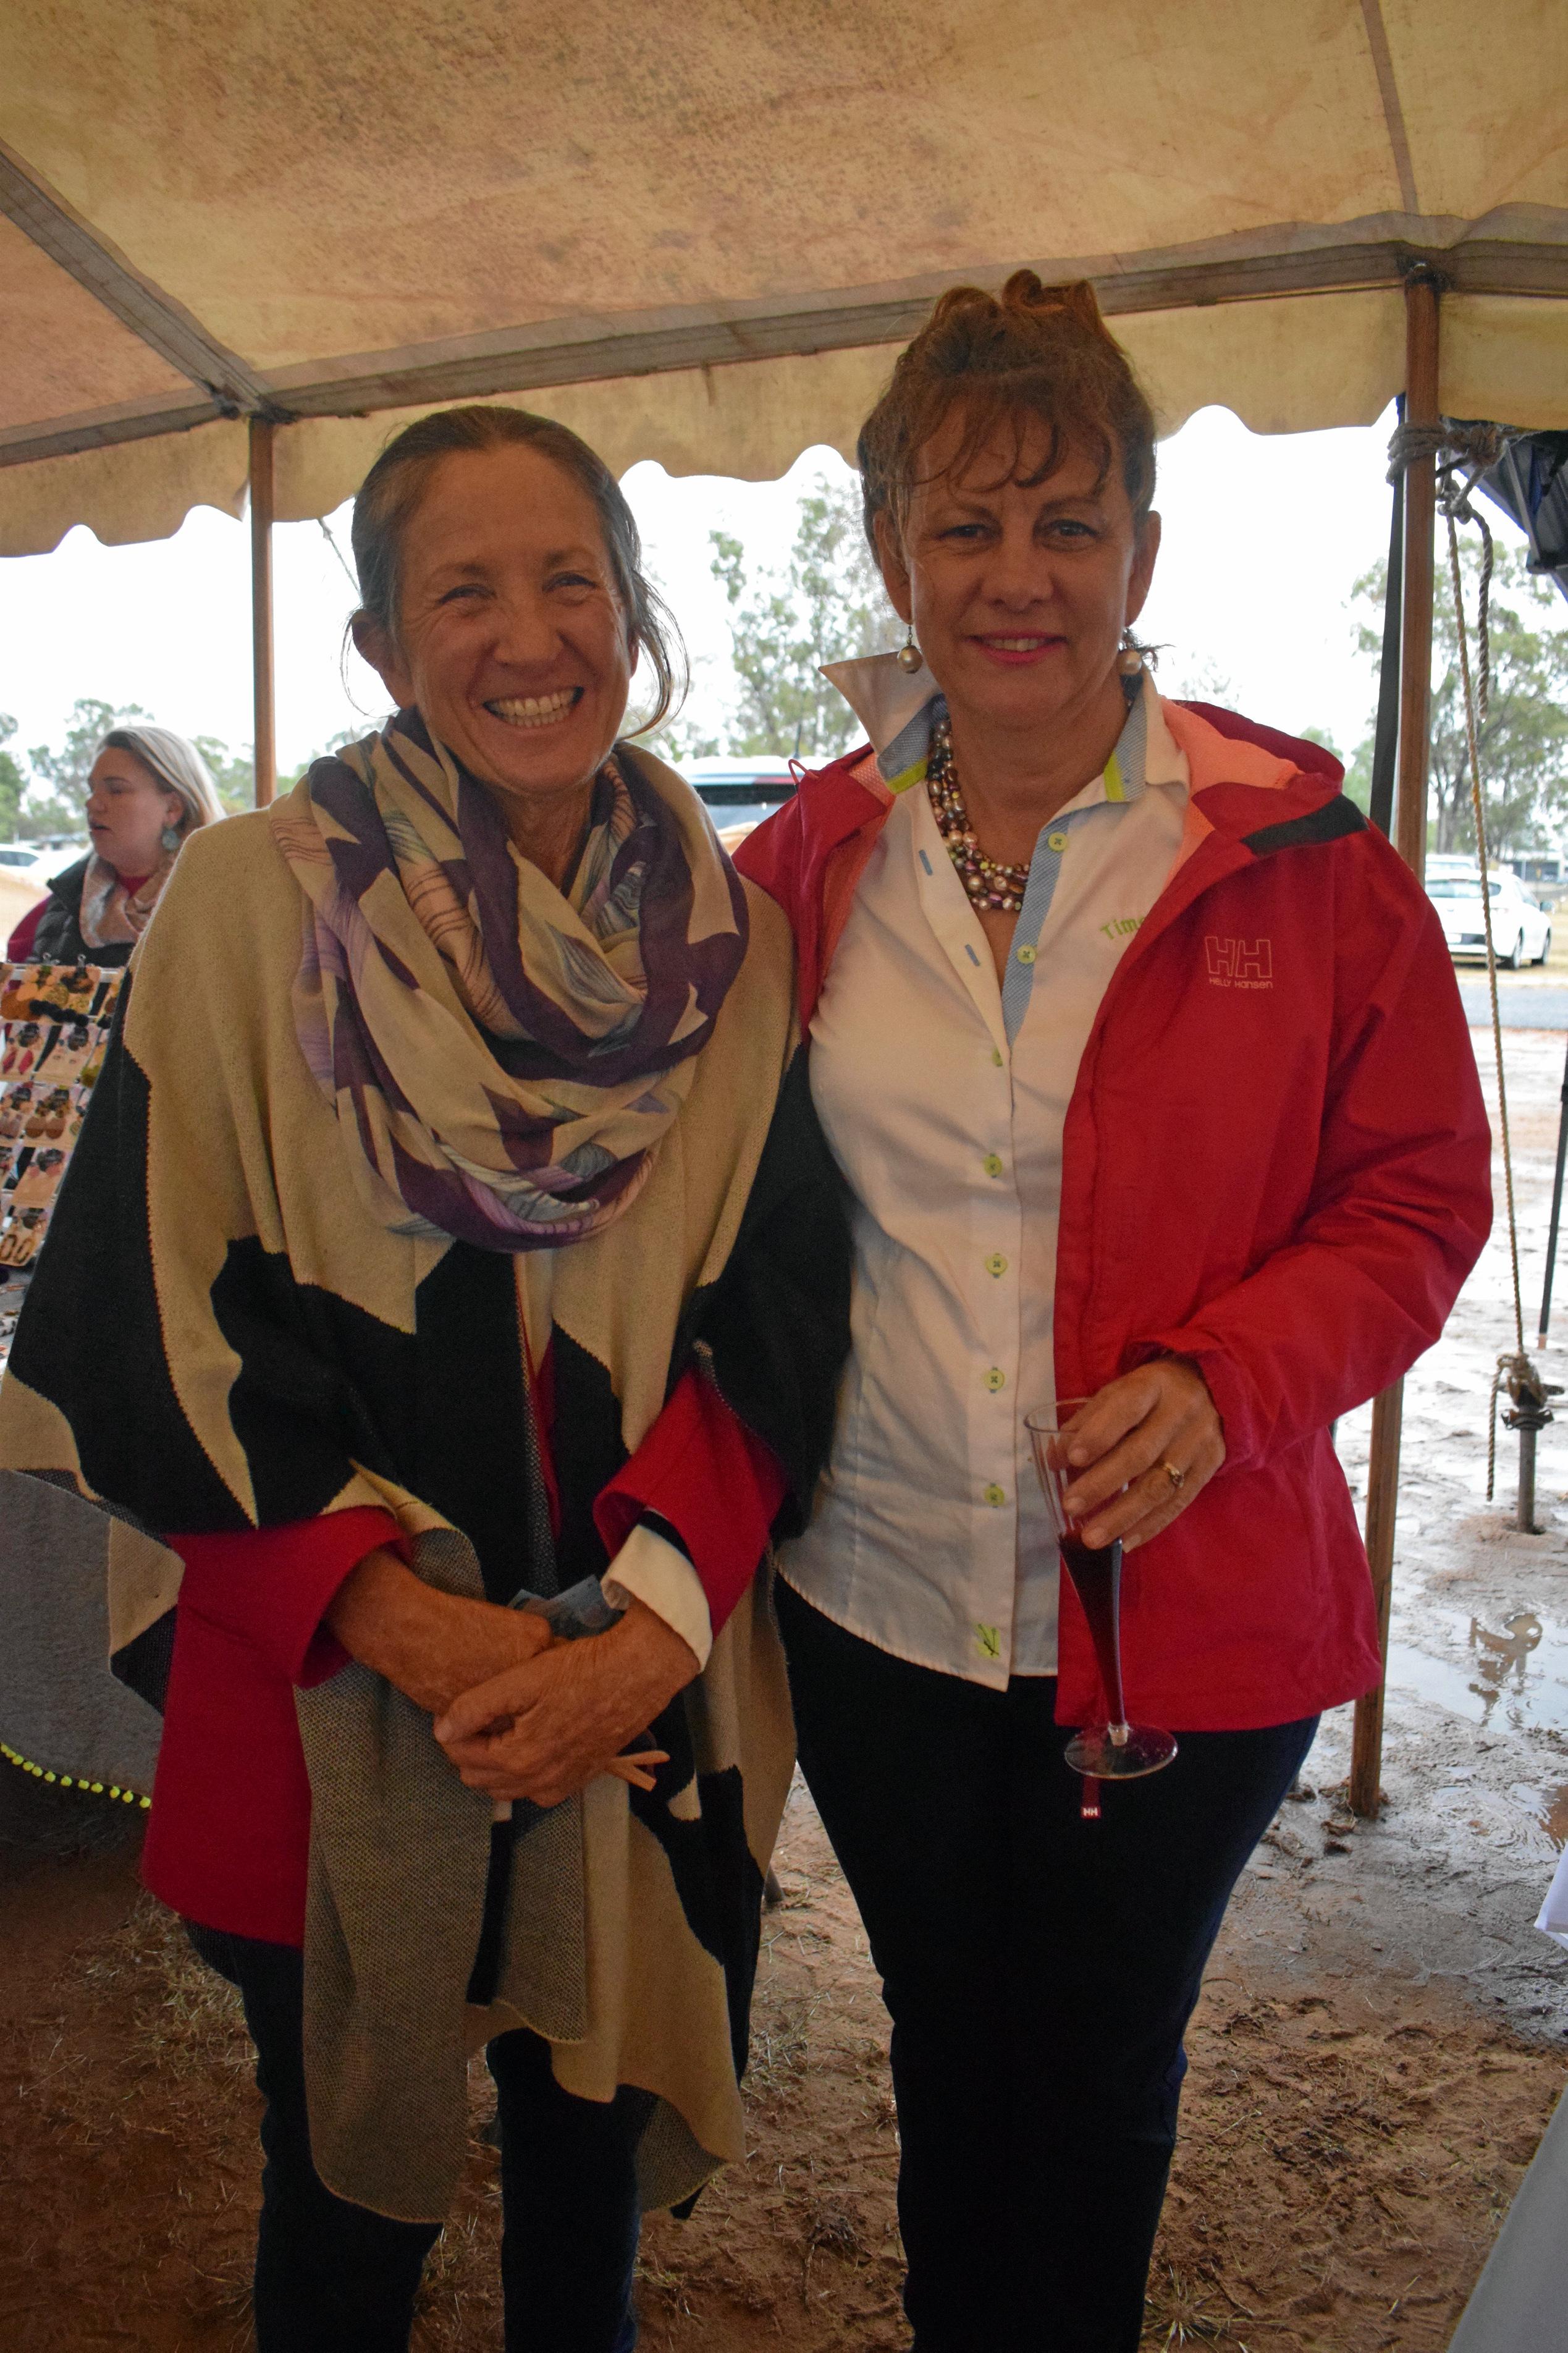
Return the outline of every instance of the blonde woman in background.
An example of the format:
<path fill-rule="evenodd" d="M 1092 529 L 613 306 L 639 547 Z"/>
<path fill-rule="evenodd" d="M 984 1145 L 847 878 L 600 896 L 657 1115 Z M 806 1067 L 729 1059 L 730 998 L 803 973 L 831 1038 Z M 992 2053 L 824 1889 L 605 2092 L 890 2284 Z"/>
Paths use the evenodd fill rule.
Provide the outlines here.
<path fill-rule="evenodd" d="M 92 765 L 85 814 L 92 849 L 49 881 L 48 895 L 26 915 L 7 943 L 11 961 L 88 962 L 105 966 L 122 966 L 144 928 L 186 836 L 224 816 L 207 765 L 191 742 L 160 726 L 114 728 L 105 736 Z"/>

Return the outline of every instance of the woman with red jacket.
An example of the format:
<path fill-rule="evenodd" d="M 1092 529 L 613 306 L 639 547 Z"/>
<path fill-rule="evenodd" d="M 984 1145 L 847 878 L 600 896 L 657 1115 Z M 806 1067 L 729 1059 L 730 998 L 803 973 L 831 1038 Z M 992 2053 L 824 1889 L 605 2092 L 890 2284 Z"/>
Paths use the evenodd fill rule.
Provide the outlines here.
<path fill-rule="evenodd" d="M 1222 712 L 1163 701 L 1131 638 L 1159 548 L 1152 415 L 1085 285 L 1047 290 L 1025 271 L 996 297 L 955 289 L 900 359 L 859 445 L 868 524 L 908 646 L 834 671 L 872 742 L 812 777 L 738 858 L 792 918 L 816 1110 L 853 1200 L 853 1346 L 831 1455 L 807 1532 L 782 1550 L 779 1595 L 803 1767 L 863 1915 L 892 2019 L 908 2310 L 920 2353 L 1133 2353 L 1175 2128 L 1184 2029 L 1236 1877 L 1307 1755 L 1320 1714 L 1372 1688 L 1380 1667 L 1365 1557 L 1329 1429 L 1434 1342 L 1489 1228 L 1489 1142 L 1473 1059 L 1441 933 L 1415 880 L 1345 798 L 1328 754 Z M 1089 1546 L 1125 1546 L 1123 1632 L 1129 1715 L 1179 1734 L 1176 1761 L 1155 1778 L 1104 1787 L 1102 1820 L 1085 1820 L 1064 1743 L 1105 1713 L 1089 1642 L 1038 1493 L 1023 1416 L 1075 1398 L 1073 1505 Z"/>
<path fill-rule="evenodd" d="M 746 2145 L 738 2088 L 765 1870 L 793 1767 L 782 1656 L 751 1583 L 776 1515 L 798 1527 L 825 1452 L 847 1303 L 837 1185 L 789 1071 L 794 1028 L 792 944 L 783 913 L 734 874 L 689 786 L 619 733 L 639 659 L 670 702 L 673 636 L 640 570 L 637 528 L 613 474 L 565 427 L 509 408 L 466 408 L 421 419 L 382 453 L 355 501 L 356 639 L 398 705 L 384 727 L 312 768 L 281 801 L 188 841 L 132 962 L 116 1031 L 0 1388 L 0 1592 L 10 1633 L 0 1683 L 6 1750 L 87 1786 L 134 1778 L 96 1751 L 91 1678 L 60 1672 L 71 1632 L 103 1623 L 102 1573 L 116 1672 L 164 1713 L 143 1870 L 244 2000 L 267 2109 L 255 2311 L 260 2353 L 398 2353 L 468 2144 L 468 2053 L 485 2047 L 498 2092 L 507 2345 L 626 2353 L 640 2211 L 683 2200 Z"/>

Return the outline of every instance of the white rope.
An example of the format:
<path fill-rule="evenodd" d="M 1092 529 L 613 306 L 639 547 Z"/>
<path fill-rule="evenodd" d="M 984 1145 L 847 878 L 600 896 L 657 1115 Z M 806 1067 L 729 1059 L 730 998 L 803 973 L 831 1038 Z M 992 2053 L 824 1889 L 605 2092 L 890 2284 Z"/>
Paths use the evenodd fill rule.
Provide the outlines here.
<path fill-rule="evenodd" d="M 357 603 L 360 594 L 359 583 L 354 572 L 344 556 L 341 547 L 324 517 L 317 517 L 318 526 L 331 549 L 346 576 L 353 592 Z"/>
<path fill-rule="evenodd" d="M 1448 491 L 1444 499 L 1464 702 L 1472 802 L 1481 878 L 1481 894 L 1509 1230 L 1516 1347 L 1499 1356 L 1489 1395 L 1487 1501 L 1494 1498 L 1499 1394 L 1505 1388 L 1517 1407 L 1522 1388 L 1539 1398 L 1544 1395 L 1539 1376 L 1525 1351 L 1518 1229 L 1489 871 L 1489 857 L 1479 744 L 1478 698 L 1472 680 L 1456 518 L 1481 521 L 1468 505 L 1468 485 Z M 1488 603 L 1492 554 L 1490 534 L 1481 523 L 1485 543 L 1478 618 L 1482 658 L 1480 700 L 1483 711 L 1489 695 L 1489 634 Z"/>
<path fill-rule="evenodd" d="M 1471 674 L 1456 519 L 1451 510 L 1446 514 L 1465 708 L 1472 801 L 1480 868 L 1483 918 L 1507 1201 L 1517 1349 L 1521 1356 L 1524 1350 L 1523 1318 L 1518 1238 L 1497 968 L 1489 886 L 1488 842 L 1479 761 L 1476 700 Z"/>

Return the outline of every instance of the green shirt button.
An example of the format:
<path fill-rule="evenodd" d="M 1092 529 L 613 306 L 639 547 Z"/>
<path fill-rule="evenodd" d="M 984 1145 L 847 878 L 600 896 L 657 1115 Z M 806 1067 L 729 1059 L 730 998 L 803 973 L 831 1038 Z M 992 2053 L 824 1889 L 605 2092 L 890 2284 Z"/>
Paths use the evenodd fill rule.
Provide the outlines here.
<path fill-rule="evenodd" d="M 987 1485 L 983 1493 L 986 1504 L 995 1507 L 1004 1505 L 1007 1500 L 1005 1490 L 999 1485 L 994 1482 Z"/>
<path fill-rule="evenodd" d="M 1026 944 L 1017 948 L 1016 956 L 1018 962 L 1026 965 L 1032 965 L 1037 960 L 1037 951 L 1034 945 Z"/>
<path fill-rule="evenodd" d="M 985 1269 L 994 1278 L 999 1278 L 1006 1272 L 1008 1262 L 1005 1256 L 1000 1253 L 992 1253 L 984 1261 Z"/>
<path fill-rule="evenodd" d="M 1004 1173 L 1004 1162 L 998 1155 L 993 1153 L 986 1155 L 983 1164 L 984 1169 L 989 1177 L 999 1178 Z"/>
<path fill-rule="evenodd" d="M 1065 831 L 1057 831 L 1047 836 L 1047 847 L 1052 850 L 1059 853 L 1068 847 L 1068 836 Z"/>
<path fill-rule="evenodd" d="M 1005 1388 L 1006 1377 L 1000 1367 L 994 1366 L 989 1368 L 985 1377 L 985 1385 L 991 1393 L 994 1394 Z"/>

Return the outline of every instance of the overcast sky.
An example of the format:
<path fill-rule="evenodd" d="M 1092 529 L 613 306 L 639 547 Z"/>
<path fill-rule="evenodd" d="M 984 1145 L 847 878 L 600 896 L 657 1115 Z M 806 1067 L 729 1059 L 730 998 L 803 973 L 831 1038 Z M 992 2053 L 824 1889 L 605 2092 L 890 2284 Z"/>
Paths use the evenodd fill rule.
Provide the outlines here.
<path fill-rule="evenodd" d="M 1165 691 L 1201 691 L 1289 732 L 1317 725 L 1348 755 L 1365 731 L 1374 691 L 1367 665 L 1354 658 L 1345 604 L 1353 582 L 1386 550 L 1389 506 L 1385 451 L 1392 414 L 1373 428 L 1262 438 L 1249 434 L 1228 410 L 1205 409 L 1162 448 L 1159 505 L 1164 519 L 1164 545 L 1142 632 L 1170 648 L 1158 676 Z M 108 549 L 79 527 L 50 555 L 0 560 L 0 708 L 18 720 L 16 749 L 56 740 L 77 697 L 140 703 L 165 726 L 247 746 L 251 736 L 247 528 L 210 509 L 198 509 L 171 540 Z M 646 462 L 625 477 L 654 571 L 681 621 L 694 661 L 690 718 L 721 734 L 729 651 L 725 601 L 710 571 L 709 532 L 721 526 L 768 563 L 788 547 L 800 491 L 822 473 L 847 481 L 850 471 L 831 450 L 814 449 L 780 481 L 752 485 L 721 477 L 672 478 Z M 380 683 L 341 645 L 351 583 L 320 525 L 280 526 L 275 536 L 279 768 L 287 772 L 344 727 L 380 712 Z M 331 520 L 338 544 L 347 554 L 347 507 Z"/>

